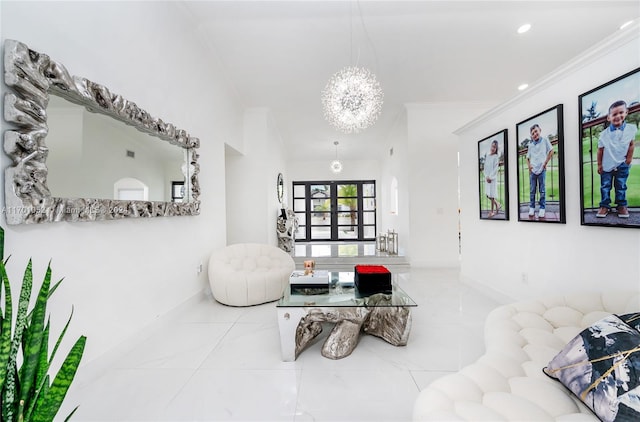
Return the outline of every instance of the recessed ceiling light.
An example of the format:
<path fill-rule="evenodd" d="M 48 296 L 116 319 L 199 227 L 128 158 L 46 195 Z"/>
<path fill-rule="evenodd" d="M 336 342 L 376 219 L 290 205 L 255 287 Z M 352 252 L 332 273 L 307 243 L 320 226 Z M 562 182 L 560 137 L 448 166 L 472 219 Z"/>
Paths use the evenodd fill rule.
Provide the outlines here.
<path fill-rule="evenodd" d="M 621 30 L 631 25 L 631 24 L 635 21 L 632 20 L 628 21 L 621 25 L 619 29 Z"/>
<path fill-rule="evenodd" d="M 528 88 L 529 85 L 526 83 L 524 83 L 518 86 L 518 90 L 522 91 Z"/>
<path fill-rule="evenodd" d="M 527 23 L 528 24 L 524 24 L 518 28 L 517 32 L 520 34 L 522 34 L 528 32 L 531 28 L 531 24 Z"/>

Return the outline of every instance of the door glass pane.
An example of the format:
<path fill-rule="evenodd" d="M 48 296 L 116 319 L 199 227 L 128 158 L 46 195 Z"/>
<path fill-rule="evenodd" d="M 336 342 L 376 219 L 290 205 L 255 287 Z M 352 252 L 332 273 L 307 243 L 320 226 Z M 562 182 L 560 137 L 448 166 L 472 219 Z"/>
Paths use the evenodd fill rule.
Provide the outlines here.
<path fill-rule="evenodd" d="M 297 231 L 296 229 L 295 239 L 298 240 L 306 240 L 306 226 L 302 225 L 299 225 Z"/>
<path fill-rule="evenodd" d="M 328 198 L 330 193 L 330 185 L 324 184 L 314 184 L 310 185 L 310 193 L 312 198 L 322 197 L 324 198 Z"/>
<path fill-rule="evenodd" d="M 339 227 L 338 234 L 338 239 L 357 239 L 358 237 L 358 232 L 355 226 L 353 230 L 352 231 L 352 227 L 348 226 L 342 226 L 344 227 Z"/>
<path fill-rule="evenodd" d="M 363 200 L 363 209 L 364 211 L 368 211 L 375 210 L 375 198 L 366 198 L 364 199 Z"/>
<path fill-rule="evenodd" d="M 375 184 L 363 184 L 363 197 L 375 197 Z"/>
<path fill-rule="evenodd" d="M 311 239 L 315 240 L 319 239 L 320 240 L 327 240 L 331 239 L 331 233 L 330 226 L 326 226 L 328 227 L 312 227 L 311 230 Z"/>
<path fill-rule="evenodd" d="M 299 225 L 306 225 L 306 215 L 305 213 L 297 212 L 295 214 Z"/>
<path fill-rule="evenodd" d="M 371 225 L 375 224 L 375 213 L 373 212 L 363 212 L 363 224 L 369 225 L 370 223 Z"/>
<path fill-rule="evenodd" d="M 373 226 L 365 226 L 363 229 L 364 234 L 364 238 L 370 239 L 374 239 L 375 237 L 375 227 Z"/>
<path fill-rule="evenodd" d="M 297 211 L 305 211 L 305 202 L 307 202 L 303 199 L 295 199 L 294 202 L 294 210 Z"/>
<path fill-rule="evenodd" d="M 328 212 L 316 212 L 312 213 L 311 225 L 316 226 L 330 226 L 331 224 L 331 214 Z"/>
<path fill-rule="evenodd" d="M 337 187 L 337 194 L 338 198 L 357 198 L 358 195 L 357 190 L 357 185 L 355 184 L 339 184 Z"/>
<path fill-rule="evenodd" d="M 299 198 L 304 198 L 305 196 L 305 185 L 294 185 L 294 197 Z"/>

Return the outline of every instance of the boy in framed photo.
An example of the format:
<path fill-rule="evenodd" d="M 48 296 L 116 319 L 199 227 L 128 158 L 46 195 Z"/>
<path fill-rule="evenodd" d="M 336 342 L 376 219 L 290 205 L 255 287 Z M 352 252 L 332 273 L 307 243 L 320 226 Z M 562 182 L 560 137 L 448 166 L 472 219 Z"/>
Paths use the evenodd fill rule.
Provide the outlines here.
<path fill-rule="evenodd" d="M 541 137 L 541 129 L 539 124 L 535 123 L 530 128 L 531 141 L 529 144 L 527 152 L 527 161 L 530 179 L 530 190 L 529 217 L 533 218 L 535 214 L 536 193 L 539 193 L 538 201 L 539 205 L 538 218 L 545 218 L 546 200 L 546 169 L 547 165 L 554 153 L 553 148 L 549 140 L 545 137 Z"/>
<path fill-rule="evenodd" d="M 635 125 L 625 122 L 628 112 L 627 103 L 622 100 L 618 100 L 609 107 L 607 118 L 609 126 L 602 131 L 598 141 L 597 164 L 600 177 L 600 184 L 601 200 L 596 218 L 605 218 L 611 210 L 611 198 L 610 193 L 613 186 L 615 190 L 615 201 L 617 208 L 617 214 L 619 218 L 629 218 L 626 195 L 628 178 L 634 151 L 634 142 L 637 130 Z"/>

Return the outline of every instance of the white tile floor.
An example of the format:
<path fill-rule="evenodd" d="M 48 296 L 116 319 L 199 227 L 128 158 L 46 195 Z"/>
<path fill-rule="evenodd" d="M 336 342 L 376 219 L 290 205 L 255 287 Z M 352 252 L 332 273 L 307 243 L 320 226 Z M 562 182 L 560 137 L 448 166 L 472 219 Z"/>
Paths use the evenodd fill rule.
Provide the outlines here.
<path fill-rule="evenodd" d="M 210 297 L 204 297 L 173 313 L 149 330 L 128 348 L 124 348 L 109 358 L 79 372 L 60 412 L 62 418 L 76 405 L 81 405 L 72 420 L 79 421 L 203 421 L 224 420 L 247 421 L 406 421 L 411 419 L 413 403 L 419 391 L 435 378 L 456 370 L 473 361 L 483 353 L 483 321 L 488 312 L 500 304 L 475 289 L 459 282 L 457 270 L 412 269 L 398 276 L 398 283 L 419 305 L 414 309 L 412 330 L 407 347 L 395 347 L 373 336 L 362 336 L 356 349 L 349 357 L 335 361 L 320 356 L 323 335 L 294 362 L 281 362 L 275 303 L 243 308 L 228 307 L 217 303 Z"/>

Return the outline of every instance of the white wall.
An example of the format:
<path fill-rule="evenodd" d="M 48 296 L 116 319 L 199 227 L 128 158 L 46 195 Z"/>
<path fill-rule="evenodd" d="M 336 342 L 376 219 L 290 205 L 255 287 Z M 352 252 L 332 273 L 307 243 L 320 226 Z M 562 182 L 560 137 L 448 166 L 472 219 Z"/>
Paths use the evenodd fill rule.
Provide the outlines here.
<path fill-rule="evenodd" d="M 278 173 L 283 173 L 286 184 L 285 152 L 281 137 L 268 109 L 262 108 L 253 108 L 245 111 L 243 130 L 243 151 L 227 148 L 226 190 L 227 226 L 227 244 L 253 242 L 277 245 L 276 223 L 280 208 L 276 191 Z"/>
<path fill-rule="evenodd" d="M 458 218 L 458 151 L 457 138 L 452 132 L 452 128 L 456 128 L 488 109 L 488 104 L 445 103 L 425 104 L 407 105 L 408 123 L 408 147 L 406 151 L 406 163 L 408 163 L 409 183 L 408 195 L 410 199 L 409 212 L 410 241 L 409 245 L 412 267 L 455 267 L 459 265 Z"/>
<path fill-rule="evenodd" d="M 391 229 L 398 233 L 398 254 L 406 256 L 411 262 L 413 254 L 409 247 L 410 239 L 409 223 L 410 219 L 410 173 L 408 163 L 409 159 L 407 125 L 407 113 L 405 109 L 398 117 L 387 139 L 387 153 L 382 161 L 381 170 L 381 176 L 377 186 L 378 192 L 378 229 L 380 233 L 384 233 Z M 395 202 L 394 194 L 392 190 L 392 182 L 395 177 L 397 184 L 397 208 Z M 393 154 L 389 151 L 393 150 Z"/>
<path fill-rule="evenodd" d="M 459 130 L 462 213 L 462 275 L 465 279 L 479 283 L 501 294 L 517 299 L 549 293 L 564 293 L 580 291 L 597 291 L 605 289 L 640 289 L 640 230 L 630 229 L 580 226 L 580 193 L 578 96 L 583 93 L 640 66 L 640 32 L 637 24 L 625 32 L 616 34 L 580 57 L 573 60 L 513 100 L 500 106 Z M 564 129 L 566 200 L 566 224 L 517 222 L 517 198 L 514 194 L 517 184 L 515 171 L 509 171 L 511 220 L 507 221 L 478 220 L 478 206 L 477 141 L 504 128 L 509 130 L 509 147 L 510 170 L 515 167 L 515 124 L 558 104 L 564 104 Z"/>
<path fill-rule="evenodd" d="M 85 364 L 138 331 L 159 316 L 202 291 L 207 286 L 206 263 L 211 249 L 226 244 L 225 217 L 224 142 L 241 146 L 242 114 L 234 95 L 225 84 L 220 65 L 212 60 L 187 21 L 181 4 L 176 2 L 13 2 L 3 0 L 0 4 L 2 39 L 16 39 L 64 64 L 71 73 L 105 85 L 113 91 L 136 103 L 151 114 L 184 129 L 201 140 L 200 156 L 201 216 L 77 223 L 63 223 L 6 227 L 5 252 L 13 256 L 8 267 L 15 295 L 28 258 L 33 256 L 35 280 L 41 280 L 47 263 L 51 258 L 55 279 L 65 277 L 65 281 L 52 298 L 51 307 L 53 330 L 59 330 L 74 304 L 74 319 L 67 337 L 70 341 L 82 333 L 88 336 Z M 203 273 L 196 275 L 196 265 L 202 261 L 205 265 Z M 2 155 L 2 168 L 8 167 L 8 158 Z M 8 90 L 3 83 L 2 94 Z M 2 130 L 9 126 L 3 121 Z"/>
<path fill-rule="evenodd" d="M 340 159 L 343 165 L 343 169 L 341 173 L 337 174 L 333 173 L 330 168 L 330 164 L 331 160 L 302 160 L 288 161 L 287 166 L 289 174 L 289 180 L 285 179 L 285 185 L 291 193 L 291 182 L 296 181 L 319 181 L 342 180 L 377 180 L 380 176 L 380 164 L 378 160 L 348 160 Z M 289 202 L 291 207 L 291 195 L 289 195 Z"/>

